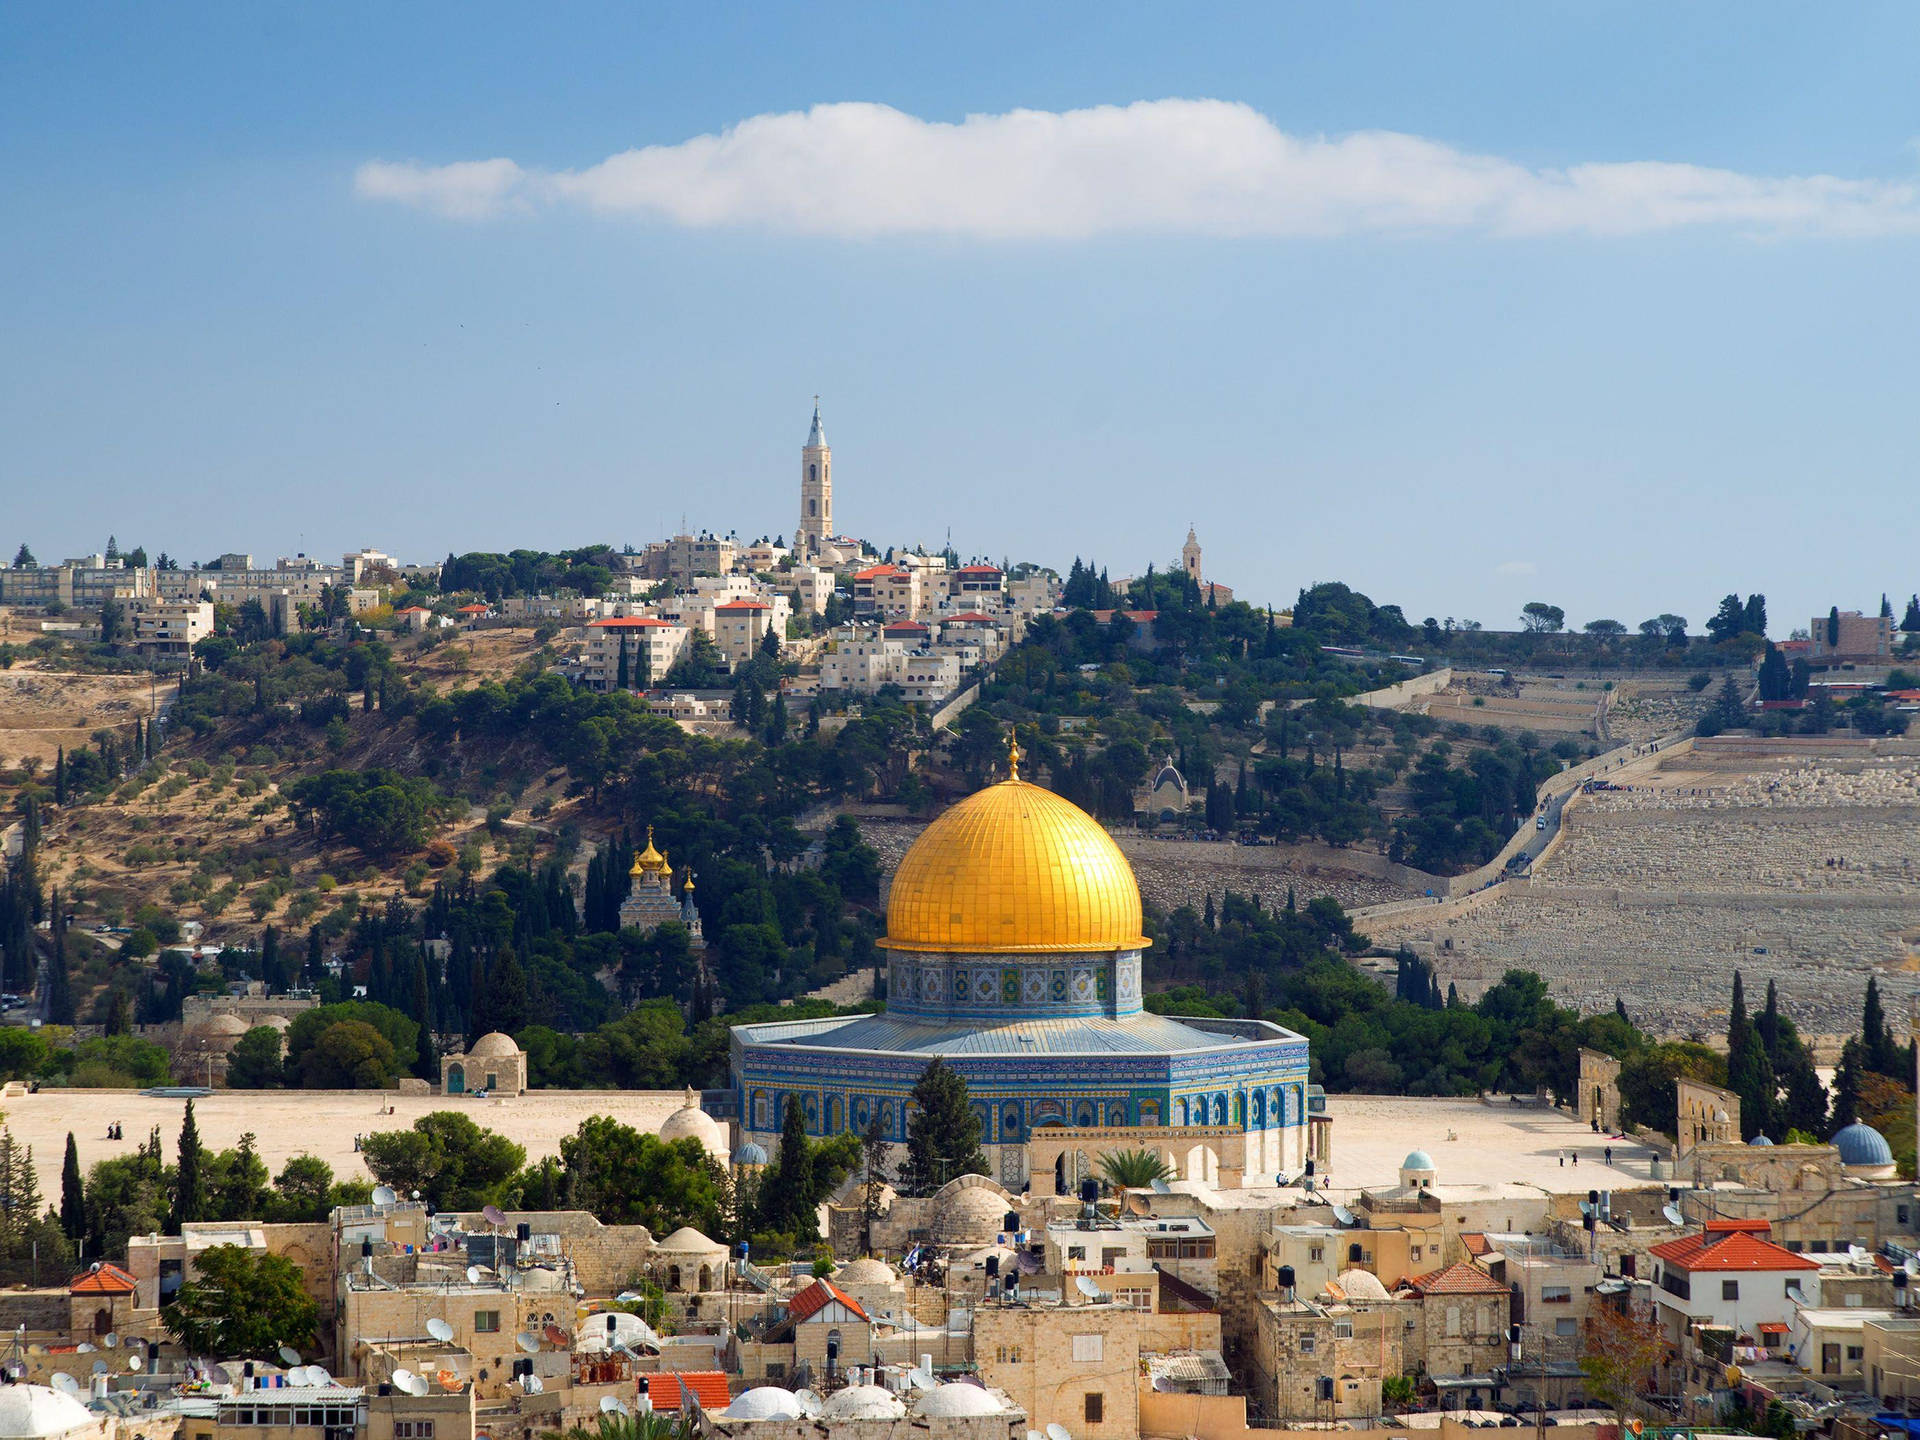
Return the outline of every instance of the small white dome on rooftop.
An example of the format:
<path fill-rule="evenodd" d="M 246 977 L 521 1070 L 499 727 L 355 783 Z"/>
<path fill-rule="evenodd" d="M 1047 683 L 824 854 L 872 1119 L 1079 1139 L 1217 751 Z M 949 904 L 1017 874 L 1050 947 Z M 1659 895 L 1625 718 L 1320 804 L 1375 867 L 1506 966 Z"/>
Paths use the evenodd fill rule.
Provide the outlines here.
<path fill-rule="evenodd" d="M 733 1400 L 721 1414 L 722 1418 L 738 1420 L 774 1420 L 799 1418 L 802 1413 L 801 1406 L 792 1392 L 774 1386 L 759 1386 L 747 1390 Z"/>
<path fill-rule="evenodd" d="M 1002 1412 L 1001 1403 L 984 1387 L 961 1381 L 949 1381 L 920 1394 L 917 1407 L 920 1414 L 932 1417 L 961 1417 L 994 1415 Z"/>
<path fill-rule="evenodd" d="M 830 1420 L 882 1420 L 903 1418 L 905 1414 L 905 1405 L 884 1388 L 873 1385 L 857 1385 L 845 1388 L 827 1399 L 822 1410 L 823 1417 Z"/>
<path fill-rule="evenodd" d="M 94 1425 L 98 1418 L 74 1397 L 48 1387 L 29 1384 L 0 1385 L 0 1440 L 44 1440 Z"/>

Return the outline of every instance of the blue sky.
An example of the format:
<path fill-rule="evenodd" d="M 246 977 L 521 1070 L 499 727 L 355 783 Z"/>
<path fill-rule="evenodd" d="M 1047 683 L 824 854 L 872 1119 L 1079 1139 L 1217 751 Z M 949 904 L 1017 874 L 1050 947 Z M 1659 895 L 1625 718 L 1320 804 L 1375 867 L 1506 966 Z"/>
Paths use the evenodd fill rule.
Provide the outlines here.
<path fill-rule="evenodd" d="M 1058 565 L 1090 554 L 1118 575 L 1170 557 L 1195 523 L 1212 573 L 1258 601 L 1337 577 L 1408 610 L 1507 626 L 1531 598 L 1630 623 L 1669 609 L 1701 622 L 1726 590 L 1767 592 L 1777 635 L 1834 602 L 1863 609 L 1920 588 L 1913 524 L 1920 138 L 1920 13 L 1905 7 L 1692 6 L 974 7 L 117 7 L 17 4 L 0 9 L 0 536 L 49 558 L 119 540 L 194 558 L 379 546 L 416 559 L 464 549 L 643 541 L 679 524 L 788 533 L 810 397 L 823 395 L 843 529 Z"/>

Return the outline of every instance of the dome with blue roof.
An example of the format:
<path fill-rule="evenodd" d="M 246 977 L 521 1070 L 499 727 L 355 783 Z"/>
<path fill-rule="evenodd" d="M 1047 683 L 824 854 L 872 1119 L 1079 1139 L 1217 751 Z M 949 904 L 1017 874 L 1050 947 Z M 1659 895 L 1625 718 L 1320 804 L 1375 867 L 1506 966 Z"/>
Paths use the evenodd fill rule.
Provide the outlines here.
<path fill-rule="evenodd" d="M 733 1153 L 732 1164 L 735 1168 L 752 1166 L 763 1167 L 769 1163 L 769 1153 L 757 1142 L 749 1140 L 739 1146 Z"/>
<path fill-rule="evenodd" d="M 1408 1155 L 1402 1164 L 1401 1169 L 1406 1170 L 1421 1170 L 1430 1171 L 1438 1169 L 1430 1156 L 1422 1150 L 1415 1150 Z"/>
<path fill-rule="evenodd" d="M 1830 1141 L 1838 1149 L 1842 1163 L 1849 1169 L 1890 1168 L 1894 1165 L 1894 1158 L 1889 1144 L 1883 1135 L 1871 1127 L 1857 1121 L 1839 1130 Z"/>
<path fill-rule="evenodd" d="M 1750 1147 L 1773 1147 L 1775 1143 L 1768 1137 L 1764 1133 L 1756 1136 L 1749 1142 Z"/>

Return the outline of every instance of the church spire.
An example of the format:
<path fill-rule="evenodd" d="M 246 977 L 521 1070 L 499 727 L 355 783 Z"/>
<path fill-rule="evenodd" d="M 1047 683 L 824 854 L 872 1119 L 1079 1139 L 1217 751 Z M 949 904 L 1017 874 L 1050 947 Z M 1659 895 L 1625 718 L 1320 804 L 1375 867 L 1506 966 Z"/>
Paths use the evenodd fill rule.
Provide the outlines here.
<path fill-rule="evenodd" d="M 810 431 L 805 445 L 810 448 L 823 447 L 827 444 L 822 425 L 819 406 L 819 398 L 816 394 Z"/>

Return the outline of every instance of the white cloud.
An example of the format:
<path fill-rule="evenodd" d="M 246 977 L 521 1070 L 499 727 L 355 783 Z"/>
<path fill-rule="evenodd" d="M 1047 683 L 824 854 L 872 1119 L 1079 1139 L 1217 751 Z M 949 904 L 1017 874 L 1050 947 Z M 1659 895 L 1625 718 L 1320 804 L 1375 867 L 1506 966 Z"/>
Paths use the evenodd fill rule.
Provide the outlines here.
<path fill-rule="evenodd" d="M 1020 110 L 950 123 L 926 121 L 881 104 L 841 103 L 748 118 L 722 133 L 624 151 L 580 171 L 530 171 L 505 158 L 448 164 L 368 162 L 355 175 L 359 194 L 472 220 L 514 209 L 564 205 L 690 227 L 753 227 L 829 236 L 952 235 L 986 238 L 1071 238 L 1113 233 L 1284 236 L 1465 229 L 1497 234 L 1633 234 L 1707 224 L 1764 234 L 1876 235 L 1920 230 L 1920 190 L 1913 183 L 1825 176 L 1763 177 L 1685 164 L 1644 161 L 1539 169 L 1406 134 L 1372 130 L 1334 137 L 1288 135 L 1250 106 L 1218 100 L 1168 100 L 1059 112 Z"/>
<path fill-rule="evenodd" d="M 1496 574 L 1507 577 L 1525 577 L 1535 575 L 1537 568 L 1536 563 L 1532 561 L 1510 560 L 1496 565 Z"/>

